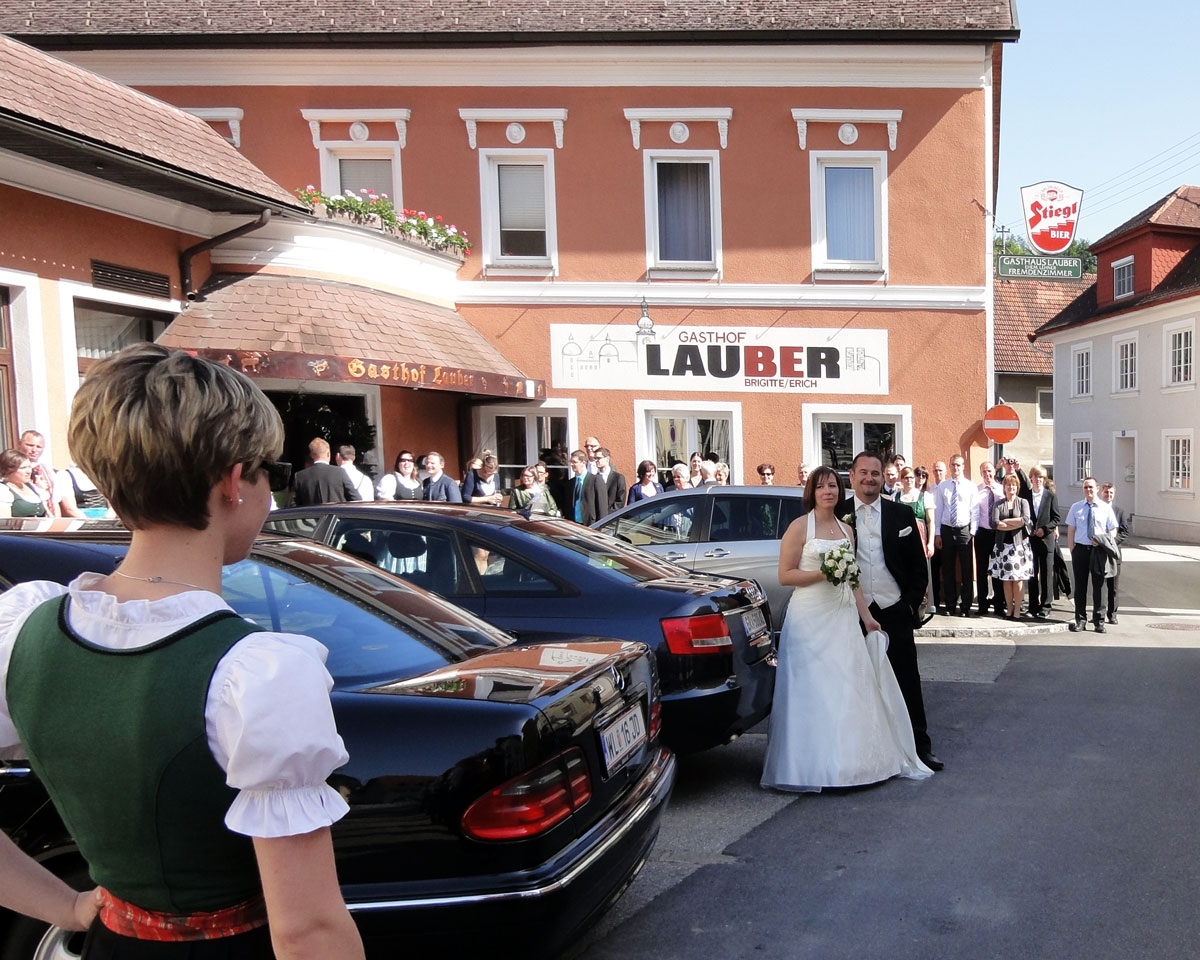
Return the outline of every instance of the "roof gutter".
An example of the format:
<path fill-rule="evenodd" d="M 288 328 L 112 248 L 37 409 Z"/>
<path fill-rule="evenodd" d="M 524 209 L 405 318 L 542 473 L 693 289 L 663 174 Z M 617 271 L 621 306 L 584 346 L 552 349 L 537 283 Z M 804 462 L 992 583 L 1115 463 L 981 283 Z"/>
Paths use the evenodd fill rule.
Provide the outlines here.
<path fill-rule="evenodd" d="M 271 217 L 271 209 L 263 209 L 257 220 L 250 222 L 189 247 L 182 251 L 179 258 L 181 287 L 187 300 L 194 301 L 200 296 L 194 287 L 191 266 L 194 257 L 221 244 L 258 230 L 266 226 Z"/>

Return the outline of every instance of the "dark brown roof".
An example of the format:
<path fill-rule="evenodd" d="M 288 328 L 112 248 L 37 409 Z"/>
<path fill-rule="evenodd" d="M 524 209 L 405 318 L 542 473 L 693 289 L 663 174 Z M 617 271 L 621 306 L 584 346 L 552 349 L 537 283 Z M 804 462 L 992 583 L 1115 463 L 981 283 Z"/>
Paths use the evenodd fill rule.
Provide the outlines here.
<path fill-rule="evenodd" d="M 1029 335 L 1056 316 L 1066 307 L 1096 285 L 1096 274 L 1087 274 L 1077 280 L 997 279 L 994 288 L 994 341 L 995 371 L 1004 373 L 1053 375 L 1053 357 L 1051 349 L 1030 342 Z"/>
<path fill-rule="evenodd" d="M 105 0 L 101 4 L 72 0 L 29 0 L 5 4 L 0 11 L 0 31 L 31 38 L 100 37 L 178 37 L 181 41 L 201 43 L 204 36 L 240 36 L 248 39 L 286 36 L 319 36 L 323 42 L 360 36 L 379 44 L 403 38 L 463 42 L 473 39 L 494 43 L 538 42 L 539 36 L 553 35 L 559 42 L 593 41 L 600 35 L 673 42 L 683 35 L 696 37 L 759 34 L 765 39 L 808 34 L 851 37 L 881 32 L 898 41 L 946 33 L 948 39 L 1017 39 L 1018 30 L 1011 0 L 821 0 L 611 0 L 439 0 L 430 3 L 411 0 L 184 0 Z"/>
<path fill-rule="evenodd" d="M 1200 229 L 1200 187 L 1184 185 L 1178 188 L 1170 194 L 1151 205 L 1090 245 L 1093 251 L 1140 227 L 1150 225 L 1159 227 Z"/>
<path fill-rule="evenodd" d="M 105 179 L 214 210 L 241 212 L 268 206 L 301 208 L 296 198 L 246 159 L 203 120 L 7 37 L 0 36 L 0 141 L 6 149 Z"/>
<path fill-rule="evenodd" d="M 496 379 L 524 380 L 524 374 L 454 310 L 352 284 L 310 278 L 256 274 L 223 274 L 211 278 L 203 298 L 175 319 L 158 341 L 164 345 L 208 353 L 219 351 L 255 358 L 255 363 L 274 370 L 283 360 L 262 360 L 267 356 L 301 355 L 314 361 L 358 358 L 390 365 L 427 365 L 427 387 L 434 388 L 434 367 L 481 372 Z M 311 363 L 304 372 L 311 379 L 321 378 Z M 468 392 L 495 393 L 512 392 L 479 388 Z M 383 382 L 378 378 L 365 377 L 363 382 Z M 386 383 L 405 384 L 389 376 Z"/>
<path fill-rule="evenodd" d="M 1038 336 L 1136 310 L 1157 303 L 1179 299 L 1187 296 L 1200 295 L 1200 239 L 1197 243 L 1154 289 L 1143 295 L 1121 299 L 1098 310 L 1096 292 L 1094 285 L 1086 294 L 1070 304 L 1036 331 Z"/>

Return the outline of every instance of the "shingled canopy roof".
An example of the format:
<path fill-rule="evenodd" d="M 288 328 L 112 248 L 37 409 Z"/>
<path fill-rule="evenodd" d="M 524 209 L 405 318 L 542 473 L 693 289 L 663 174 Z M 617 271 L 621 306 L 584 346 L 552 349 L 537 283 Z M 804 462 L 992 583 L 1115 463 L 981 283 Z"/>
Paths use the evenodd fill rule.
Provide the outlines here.
<path fill-rule="evenodd" d="M 1030 335 L 1095 286 L 1096 274 L 1084 274 L 1082 278 L 1075 280 L 997 279 L 994 288 L 994 344 L 995 370 L 999 373 L 1053 375 L 1053 355 L 1050 349 L 1031 342 Z"/>
<path fill-rule="evenodd" d="M 209 38 L 241 37 L 246 43 L 277 43 L 286 36 L 327 43 L 363 41 L 379 45 L 399 42 L 517 44 L 592 42 L 608 37 L 619 41 L 674 42 L 709 39 L 726 40 L 736 33 L 739 40 L 862 40 L 913 41 L 1016 40 L 1019 32 L 1011 0 L 889 0 L 754 0 L 748 3 L 719 0 L 439 0 L 435 4 L 405 0 L 256 0 L 106 0 L 102 3 L 82 3 L 77 0 L 35 0 L 0 8 L 0 31 L 28 38 L 43 47 L 69 38 L 103 46 L 105 37 L 121 46 L 144 43 L 162 46 L 164 38 L 173 38 L 180 45 L 201 45 Z"/>
<path fill-rule="evenodd" d="M 321 279 L 261 274 L 218 274 L 206 284 L 204 297 L 175 319 L 157 342 L 223 360 L 251 375 L 415 387 L 496 396 L 523 397 L 544 396 L 544 381 L 531 381 L 454 310 L 352 284 Z"/>
<path fill-rule="evenodd" d="M 264 208 L 304 210 L 295 197 L 246 159 L 203 120 L 5 36 L 0 36 L 0 142 L 5 150 L 105 180 L 217 212 L 257 213 Z"/>

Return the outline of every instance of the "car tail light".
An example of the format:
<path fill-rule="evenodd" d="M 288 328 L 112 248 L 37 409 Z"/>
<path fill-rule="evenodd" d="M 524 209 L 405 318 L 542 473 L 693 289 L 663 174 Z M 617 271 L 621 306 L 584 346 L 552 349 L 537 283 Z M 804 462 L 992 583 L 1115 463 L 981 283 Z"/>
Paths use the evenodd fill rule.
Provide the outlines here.
<path fill-rule="evenodd" d="M 467 809 L 462 818 L 463 829 L 472 838 L 488 840 L 519 839 L 537 835 L 551 828 L 587 802 L 592 792 L 590 776 L 582 750 L 572 748 L 554 759 L 480 797 Z"/>
<path fill-rule="evenodd" d="M 662 724 L 662 709 L 661 702 L 656 699 L 651 703 L 649 712 L 648 737 L 649 740 L 654 740 L 660 732 Z"/>
<path fill-rule="evenodd" d="M 723 653 L 732 647 L 733 641 L 724 617 L 720 613 L 701 616 L 663 619 L 662 624 L 663 631 L 670 653 L 677 654 Z"/>

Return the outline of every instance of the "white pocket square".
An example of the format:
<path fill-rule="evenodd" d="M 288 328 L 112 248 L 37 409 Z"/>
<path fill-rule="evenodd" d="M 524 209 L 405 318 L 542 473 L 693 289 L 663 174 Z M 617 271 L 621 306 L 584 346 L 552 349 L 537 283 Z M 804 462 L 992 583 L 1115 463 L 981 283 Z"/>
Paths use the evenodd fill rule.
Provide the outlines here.
<path fill-rule="evenodd" d="M 908 535 L 913 532 L 913 527 L 909 526 L 904 528 L 899 531 L 898 536 L 902 537 Z"/>

